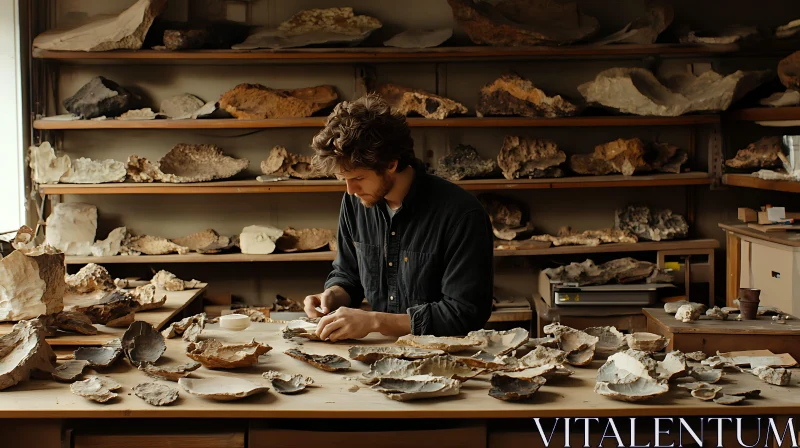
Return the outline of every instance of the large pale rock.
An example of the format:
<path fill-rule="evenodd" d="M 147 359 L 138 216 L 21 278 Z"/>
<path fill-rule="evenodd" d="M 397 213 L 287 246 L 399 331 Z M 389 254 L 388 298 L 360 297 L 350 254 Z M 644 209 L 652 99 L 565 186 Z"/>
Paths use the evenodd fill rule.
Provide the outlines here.
<path fill-rule="evenodd" d="M 45 141 L 38 146 L 31 146 L 29 149 L 31 174 L 33 182 L 41 184 L 54 184 L 60 182 L 61 178 L 71 169 L 71 161 L 69 156 L 65 154 L 60 156 L 56 156 L 55 152 L 49 142 Z"/>
<path fill-rule="evenodd" d="M 304 47 L 304 46 L 325 44 L 329 45 L 338 44 L 356 45 L 364 40 L 375 30 L 381 28 L 382 24 L 378 19 L 363 15 L 355 15 L 352 8 L 348 7 L 302 10 L 286 21 L 280 24 L 277 29 L 261 29 L 252 34 L 243 42 L 231 47 L 237 50 L 249 50 L 263 48 L 274 49 Z"/>
<path fill-rule="evenodd" d="M 221 149 L 215 145 L 197 145 L 181 143 L 177 145 L 156 164 L 137 156 L 130 156 L 127 165 L 128 174 L 134 182 L 149 182 L 158 181 L 170 183 L 183 183 L 202 182 L 233 177 L 248 167 L 249 161 L 245 159 L 238 159 L 225 155 Z"/>
<path fill-rule="evenodd" d="M 130 238 L 123 242 L 121 249 L 122 254 L 133 254 L 137 255 L 141 254 L 150 255 L 164 255 L 174 253 L 184 255 L 190 252 L 189 248 L 177 245 L 165 238 L 153 236 L 143 235 Z"/>
<path fill-rule="evenodd" d="M 119 254 L 123 242 L 127 235 L 127 227 L 120 227 L 111 231 L 105 240 L 99 240 L 94 243 L 91 248 L 91 252 L 93 256 L 101 257 L 104 256 L 115 256 Z"/>
<path fill-rule="evenodd" d="M 287 227 L 283 232 L 282 236 L 276 240 L 276 248 L 283 252 L 293 252 L 317 250 L 328 246 L 336 237 L 336 232 L 330 229 L 317 228 L 301 229 L 295 229 L 291 227 Z"/>
<path fill-rule="evenodd" d="M 275 242 L 283 235 L 283 231 L 274 227 L 252 225 L 244 228 L 239 237 L 239 245 L 243 254 L 269 254 L 275 251 L 276 246 Z"/>
<path fill-rule="evenodd" d="M 614 243 L 635 243 L 639 240 L 635 235 L 628 231 L 613 229 L 589 230 L 582 232 L 577 232 L 568 227 L 560 228 L 557 236 L 549 235 L 535 235 L 530 238 L 531 241 L 548 242 L 555 246 L 574 245 L 597 246 L 601 244 Z"/>
<path fill-rule="evenodd" d="M 262 171 L 265 175 L 284 177 L 288 176 L 306 180 L 311 179 L 317 179 L 328 178 L 331 177 L 317 170 L 312 166 L 311 157 L 290 153 L 283 146 L 276 146 L 271 149 L 268 158 L 261 162 L 260 166 Z"/>
<path fill-rule="evenodd" d="M 54 208 L 53 213 L 49 215 L 46 221 L 46 243 L 62 251 L 66 255 L 86 256 L 91 255 L 91 248 L 94 242 L 97 228 L 97 208 L 93 205 L 82 203 L 59 203 Z"/>
<path fill-rule="evenodd" d="M 515 136 L 506 136 L 498 157 L 498 165 L 501 169 L 505 178 L 510 180 L 519 178 L 556 177 L 563 177 L 563 171 L 558 167 L 566 161 L 566 154 L 558 148 L 555 142 L 549 140 L 531 139 Z"/>
<path fill-rule="evenodd" d="M 455 114 L 466 114 L 469 110 L 463 105 L 453 100 L 443 97 L 418 89 L 414 89 L 393 84 L 382 84 L 376 88 L 376 93 L 382 97 L 395 109 L 400 113 L 406 116 L 411 115 L 419 115 L 431 119 L 443 119 Z"/>
<path fill-rule="evenodd" d="M 172 239 L 175 244 L 186 247 L 195 252 L 211 254 L 220 252 L 222 250 L 230 248 L 233 245 L 230 237 L 220 235 L 212 229 L 206 229 L 206 230 L 188 235 L 183 237 Z"/>
<path fill-rule="evenodd" d="M 63 297 L 66 291 L 64 255 L 46 246 L 41 246 L 33 249 L 16 250 L 6 257 L 0 260 L 0 321 L 15 321 L 34 318 L 44 315 L 53 315 L 63 310 Z"/>
<path fill-rule="evenodd" d="M 535 87 L 531 81 L 514 74 L 506 74 L 481 88 L 476 112 L 479 117 L 485 116 L 508 115 L 528 117 L 541 117 L 552 118 L 573 116 L 580 112 L 580 108 L 559 95 L 549 96 L 543 91 Z"/>
<path fill-rule="evenodd" d="M 113 81 L 100 76 L 94 78 L 82 87 L 72 96 L 64 100 L 63 105 L 71 113 L 86 119 L 101 117 L 115 117 L 122 114 L 132 108 L 135 99 L 133 94 Z"/>
<path fill-rule="evenodd" d="M 648 206 L 636 206 L 630 205 L 622 209 L 616 210 L 615 223 L 615 228 L 622 230 L 627 230 L 641 238 L 646 240 L 657 241 L 686 238 L 688 234 L 688 224 L 686 220 L 682 215 L 674 214 L 671 210 L 667 209 L 655 211 L 651 211 Z"/>
<path fill-rule="evenodd" d="M 56 362 L 56 355 L 45 340 L 45 336 L 39 327 L 32 321 L 24 321 L 16 324 L 10 333 L 0 337 L 0 390 L 6 389 L 30 378 L 31 374 L 39 372 L 53 373 Z"/>
<path fill-rule="evenodd" d="M 654 263 L 628 258 L 623 258 L 610 261 L 597 266 L 592 260 L 588 259 L 581 263 L 574 262 L 567 265 L 556 268 L 547 269 L 543 271 L 551 281 L 566 283 L 576 283 L 580 286 L 597 285 L 603 285 L 612 282 L 624 284 L 638 282 L 645 280 L 650 283 L 649 279 L 656 274 L 662 273 Z"/>
<path fill-rule="evenodd" d="M 332 85 L 324 85 L 290 90 L 272 89 L 259 84 L 240 84 L 220 97 L 219 106 L 238 119 L 300 118 L 309 117 L 319 111 L 332 106 L 338 102 L 338 95 Z"/>
<path fill-rule="evenodd" d="M 472 41 L 477 44 L 485 44 L 497 46 L 562 45 L 578 41 L 589 37 L 595 33 L 600 25 L 597 19 L 581 13 L 576 4 L 571 2 L 563 3 L 552 0 L 502 0 L 498 2 L 489 2 L 470 0 L 448 0 L 455 18 Z"/>
<path fill-rule="evenodd" d="M 118 49 L 140 49 L 147 33 L 154 20 L 166 7 L 167 0 L 139 0 L 130 7 L 115 17 L 98 19 L 82 26 L 68 31 L 49 31 L 36 37 L 33 43 L 34 47 L 49 50 L 72 51 L 106 51 Z"/>
<path fill-rule="evenodd" d="M 451 38 L 453 33 L 452 28 L 443 28 L 445 29 L 423 30 L 414 29 L 404 31 L 395 35 L 383 43 L 386 47 L 408 48 L 430 48 L 439 46 Z"/>
<path fill-rule="evenodd" d="M 687 161 L 688 154 L 676 146 L 665 143 L 646 143 L 638 138 L 631 139 L 618 139 L 614 141 L 596 146 L 593 154 L 575 154 L 570 157 L 570 168 L 578 174 L 599 175 L 618 173 L 628 176 L 638 172 L 660 171 L 674 173 L 679 173 L 681 165 Z"/>
<path fill-rule="evenodd" d="M 34 182 L 43 184 L 64 183 L 91 184 L 111 182 L 121 182 L 125 180 L 127 173 L 124 163 L 109 159 L 100 161 L 87 158 L 80 158 L 73 161 L 68 155 L 56 156 L 55 152 L 49 142 L 44 142 L 40 145 L 30 147 L 30 166 L 32 170 L 32 177 Z"/>
<path fill-rule="evenodd" d="M 436 175 L 451 181 L 458 181 L 467 178 L 477 178 L 491 176 L 497 169 L 497 162 L 493 159 L 482 159 L 475 148 L 469 145 L 459 144 L 456 148 L 440 158 L 436 170 Z"/>
<path fill-rule="evenodd" d="M 149 108 L 135 109 L 129 110 L 116 118 L 119 120 L 129 121 L 134 120 L 153 120 L 157 118 L 159 114 L 155 113 L 152 109 L 148 107 Z"/>
<path fill-rule="evenodd" d="M 193 114 L 205 105 L 205 102 L 196 96 L 188 93 L 184 93 L 166 99 L 161 102 L 160 113 L 172 119 L 187 119 L 192 118 Z"/>
<path fill-rule="evenodd" d="M 669 5 L 655 5 L 648 9 L 647 13 L 627 25 L 621 30 L 594 43 L 594 45 L 603 45 L 617 43 L 642 44 L 646 45 L 655 43 L 658 37 L 665 29 L 669 27 L 674 18 L 674 9 Z"/>
<path fill-rule="evenodd" d="M 755 170 L 765 168 L 777 168 L 783 165 L 779 156 L 783 151 L 783 147 L 781 137 L 777 136 L 764 137 L 753 143 L 749 144 L 746 148 L 738 150 L 735 157 L 725 161 L 726 166 L 736 169 L 748 169 Z"/>

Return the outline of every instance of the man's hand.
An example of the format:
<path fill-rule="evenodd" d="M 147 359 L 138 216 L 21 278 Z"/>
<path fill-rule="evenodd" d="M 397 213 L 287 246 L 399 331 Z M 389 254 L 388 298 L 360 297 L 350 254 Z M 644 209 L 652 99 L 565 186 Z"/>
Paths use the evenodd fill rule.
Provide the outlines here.
<path fill-rule="evenodd" d="M 324 316 L 350 303 L 350 298 L 348 293 L 342 288 L 338 286 L 333 286 L 322 292 L 324 293 L 307 296 L 304 301 L 304 310 L 309 318 L 315 318 Z M 316 309 L 318 306 L 322 309 L 321 313 Z"/>
<path fill-rule="evenodd" d="M 343 307 L 338 309 L 333 313 L 322 318 L 319 323 L 316 333 L 321 340 L 329 340 L 333 342 L 349 339 L 360 339 L 366 337 L 370 332 L 377 331 L 378 322 L 377 313 L 351 308 Z"/>

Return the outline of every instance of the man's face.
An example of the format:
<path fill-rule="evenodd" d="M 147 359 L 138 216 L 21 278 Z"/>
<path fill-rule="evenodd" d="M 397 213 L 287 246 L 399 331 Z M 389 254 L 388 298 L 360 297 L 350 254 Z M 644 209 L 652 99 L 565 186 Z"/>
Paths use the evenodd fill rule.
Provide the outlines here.
<path fill-rule="evenodd" d="M 336 177 L 346 182 L 348 194 L 357 196 L 363 205 L 368 208 L 372 207 L 382 200 L 394 186 L 394 169 L 387 170 L 382 174 L 378 174 L 376 171 L 363 168 L 353 168 L 355 169 L 340 172 Z"/>

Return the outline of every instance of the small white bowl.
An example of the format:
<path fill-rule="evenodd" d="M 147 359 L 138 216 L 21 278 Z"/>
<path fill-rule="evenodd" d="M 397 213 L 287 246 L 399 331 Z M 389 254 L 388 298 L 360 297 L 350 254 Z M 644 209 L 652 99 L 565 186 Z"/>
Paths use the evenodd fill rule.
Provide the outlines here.
<path fill-rule="evenodd" d="M 228 330 L 235 331 L 241 331 L 247 329 L 250 325 L 250 320 L 249 316 L 244 315 L 240 314 L 229 314 L 220 316 L 219 321 L 220 327 Z"/>

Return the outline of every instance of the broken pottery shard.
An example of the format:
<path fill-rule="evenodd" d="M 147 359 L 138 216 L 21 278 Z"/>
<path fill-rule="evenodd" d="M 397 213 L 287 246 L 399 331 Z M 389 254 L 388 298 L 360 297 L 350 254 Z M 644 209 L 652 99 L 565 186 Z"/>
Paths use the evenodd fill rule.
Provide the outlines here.
<path fill-rule="evenodd" d="M 167 297 L 165 293 L 157 293 L 156 286 L 152 284 L 145 285 L 136 287 L 130 294 L 136 301 L 139 305 L 137 311 L 145 311 L 159 308 L 165 305 Z"/>
<path fill-rule="evenodd" d="M 271 383 L 276 392 L 283 394 L 294 394 L 305 390 L 305 388 L 314 384 L 314 380 L 309 377 L 304 376 L 300 374 L 291 375 L 282 373 L 275 371 L 267 371 L 261 375 Z"/>
<path fill-rule="evenodd" d="M 200 283 L 198 280 L 194 280 L 186 281 L 179 278 L 174 274 L 165 270 L 161 270 L 154 275 L 150 282 L 158 288 L 168 291 L 182 291 L 188 289 L 193 289 L 198 287 Z"/>
<path fill-rule="evenodd" d="M 312 116 L 314 113 L 332 106 L 340 99 L 333 86 L 325 85 L 290 90 L 272 89 L 259 84 L 241 84 L 220 96 L 219 103 L 220 107 L 236 118 L 241 119 L 303 118 Z"/>
<path fill-rule="evenodd" d="M 798 51 L 781 60 L 778 65 L 778 73 L 781 83 L 788 89 L 796 90 L 800 89 L 800 51 Z"/>
<path fill-rule="evenodd" d="M 571 156 L 570 163 L 570 168 L 578 174 L 593 175 L 604 175 L 614 173 L 620 173 L 627 176 L 642 172 L 659 171 L 664 172 L 679 173 L 681 165 L 688 160 L 688 153 L 681 150 L 676 146 L 665 143 L 646 143 L 637 137 L 633 139 L 620 139 L 604 144 L 596 146 L 594 152 L 590 154 L 576 154 Z"/>
<path fill-rule="evenodd" d="M 387 395 L 388 398 L 398 401 L 407 401 L 456 395 L 460 392 L 461 381 L 429 375 L 416 375 L 405 378 L 382 378 L 371 388 Z"/>
<path fill-rule="evenodd" d="M 605 364 L 598 369 L 596 379 L 598 383 L 607 383 L 622 384 L 631 383 L 642 378 L 652 381 L 656 380 L 658 363 L 650 357 L 647 352 L 631 349 L 612 354 L 608 359 Z"/>
<path fill-rule="evenodd" d="M 62 311 L 55 316 L 55 324 L 58 329 L 62 331 L 74 332 L 85 335 L 93 335 L 97 334 L 97 330 L 93 325 L 91 321 L 87 315 L 83 313 L 75 311 Z"/>
<path fill-rule="evenodd" d="M 718 382 L 724 375 L 723 369 L 713 369 L 710 367 L 701 365 L 692 368 L 689 372 L 690 376 L 691 376 L 697 380 L 705 383 L 712 384 Z"/>
<path fill-rule="evenodd" d="M 96 303 L 88 305 L 78 306 L 73 307 L 72 310 L 81 312 L 87 315 L 93 324 L 100 324 L 109 326 L 126 327 L 132 323 L 134 314 L 139 306 L 134 298 L 124 291 L 120 290 L 116 290 L 108 293 Z"/>
<path fill-rule="evenodd" d="M 0 260 L 0 322 L 7 321 L 17 321 L 36 318 L 42 315 L 51 315 L 63 310 L 63 297 L 66 292 L 64 255 L 47 246 L 40 246 L 32 249 L 22 249 L 14 250 L 11 254 Z"/>
<path fill-rule="evenodd" d="M 361 382 L 365 384 L 376 384 L 380 378 L 405 378 L 418 375 L 429 375 L 465 381 L 483 372 L 481 368 L 476 369 L 466 363 L 464 358 L 455 358 L 448 355 L 439 355 L 431 358 L 408 360 L 397 358 L 384 358 L 373 363 L 368 372 L 362 374 Z"/>
<path fill-rule="evenodd" d="M 181 378 L 187 377 L 192 372 L 198 369 L 202 365 L 198 362 L 190 362 L 185 364 L 174 366 L 157 366 L 150 363 L 141 363 L 138 368 L 147 375 L 154 378 L 171 381 L 177 381 Z"/>
<path fill-rule="evenodd" d="M 792 371 L 785 368 L 775 368 L 763 366 L 757 366 L 751 370 L 751 372 L 765 382 L 769 384 L 780 386 L 788 386 L 792 376 Z"/>
<path fill-rule="evenodd" d="M 94 242 L 91 248 L 92 255 L 97 257 L 110 256 L 117 256 L 120 252 L 122 243 L 127 234 L 127 227 L 118 227 L 110 232 L 108 236 L 105 240 L 98 240 Z"/>
<path fill-rule="evenodd" d="M 158 114 L 154 112 L 151 108 L 144 108 L 138 109 L 129 110 L 116 118 L 119 120 L 152 120 L 157 118 Z"/>
<path fill-rule="evenodd" d="M 720 391 L 722 390 L 722 386 L 705 386 L 701 387 L 698 387 L 690 391 L 693 398 L 697 398 L 704 401 L 710 401 L 715 399 Z"/>
<path fill-rule="evenodd" d="M 621 30 L 598 41 L 593 42 L 594 45 L 603 45 L 615 43 L 644 44 L 642 45 L 654 44 L 661 33 L 670 26 L 674 18 L 674 13 L 673 8 L 669 5 L 656 5 L 648 9 L 647 13 L 627 25 Z"/>
<path fill-rule="evenodd" d="M 86 256 L 91 255 L 91 248 L 95 238 L 97 227 L 97 208 L 93 205 L 82 203 L 60 203 L 55 205 L 53 212 L 49 215 L 46 221 L 46 243 L 62 251 L 65 255 Z"/>
<path fill-rule="evenodd" d="M 279 238 L 275 242 L 277 249 L 283 252 L 298 252 L 316 250 L 326 247 L 332 241 L 336 238 L 335 231 L 328 229 L 317 228 L 303 229 L 295 229 L 291 227 L 287 227 Z"/>
<path fill-rule="evenodd" d="M 128 252 L 139 253 L 147 255 L 165 255 L 173 253 L 184 255 L 190 252 L 188 248 L 176 244 L 165 238 L 155 236 L 144 235 L 131 238 L 124 242 L 124 249 Z"/>
<path fill-rule="evenodd" d="M 710 318 L 710 319 L 719 320 L 726 320 L 728 316 L 728 313 L 722 310 L 719 307 L 715 306 L 714 307 L 706 311 L 706 316 Z"/>
<path fill-rule="evenodd" d="M 641 238 L 646 240 L 657 241 L 677 239 L 687 238 L 689 228 L 686 220 L 682 215 L 674 214 L 671 210 L 667 209 L 655 211 L 651 211 L 649 207 L 630 205 L 622 209 L 617 210 L 615 216 L 615 228 L 622 230 L 627 230 Z"/>
<path fill-rule="evenodd" d="M 155 363 L 162 356 L 166 349 L 164 338 L 159 332 L 155 330 L 151 324 L 143 321 L 136 321 L 126 330 L 121 339 L 123 351 L 127 358 L 133 365 L 137 367 L 143 363 Z"/>
<path fill-rule="evenodd" d="M 753 40 L 759 37 L 759 32 L 757 26 L 743 26 L 736 25 L 724 27 L 720 30 L 715 32 L 682 30 L 679 37 L 679 42 L 684 43 L 697 44 L 720 45 L 731 44 L 747 40 Z"/>
<path fill-rule="evenodd" d="M 245 159 L 237 159 L 225 155 L 220 147 L 213 145 L 197 145 L 180 143 L 171 149 L 159 162 L 159 169 L 166 175 L 173 178 L 172 182 L 180 183 L 189 182 L 203 182 L 212 180 L 225 179 L 232 177 L 249 167 L 249 161 Z"/>
<path fill-rule="evenodd" d="M 493 82 L 482 87 L 476 109 L 478 117 L 489 116 L 513 116 L 553 118 L 574 116 L 580 112 L 580 108 L 559 95 L 549 96 L 534 86 L 532 82 L 515 74 L 504 74 Z"/>
<path fill-rule="evenodd" d="M 620 332 L 613 326 L 606 326 L 602 327 L 590 327 L 583 330 L 586 334 L 597 337 L 598 341 L 595 347 L 595 351 L 600 354 L 607 356 L 625 349 L 627 346 L 627 341 L 624 334 Z"/>
<path fill-rule="evenodd" d="M 455 101 L 423 90 L 410 88 L 393 84 L 382 84 L 376 87 L 375 93 L 379 95 L 393 108 L 399 113 L 405 116 L 414 115 L 419 115 L 425 118 L 432 119 L 444 119 L 452 115 L 465 114 L 469 111 L 464 105 Z"/>
<path fill-rule="evenodd" d="M 566 161 L 566 154 L 558 148 L 555 142 L 548 140 L 532 139 L 514 136 L 506 136 L 497 159 L 498 165 L 502 171 L 505 178 L 511 180 L 520 178 L 559 177 L 563 176 L 563 172 L 558 166 Z"/>
<path fill-rule="evenodd" d="M 693 361 L 699 362 L 707 358 L 708 356 L 707 354 L 701 351 L 696 351 L 692 352 L 686 353 L 686 358 Z"/>
<path fill-rule="evenodd" d="M 636 333 L 627 334 L 626 337 L 628 345 L 631 349 L 651 353 L 660 351 L 665 349 L 669 342 L 669 339 L 657 334 L 645 332 L 634 332 Z"/>
<path fill-rule="evenodd" d="M 470 367 L 487 371 L 505 370 L 518 367 L 519 362 L 516 358 L 508 356 L 499 356 L 481 351 L 469 357 L 459 357 L 459 361 Z"/>
<path fill-rule="evenodd" d="M 110 367 L 122 354 L 122 348 L 120 339 L 114 339 L 99 347 L 81 347 L 74 352 L 74 356 L 76 360 L 85 360 L 89 362 L 89 366 L 93 367 L 104 368 Z"/>
<path fill-rule="evenodd" d="M 757 398 L 760 396 L 761 390 L 757 389 L 733 389 L 729 390 L 726 390 L 726 395 L 735 396 L 742 396 L 746 398 Z"/>
<path fill-rule="evenodd" d="M 193 113 L 191 119 L 227 119 L 233 117 L 226 111 L 220 109 L 217 101 L 212 101 L 207 103 L 202 107 Z"/>
<path fill-rule="evenodd" d="M 715 403 L 723 405 L 731 405 L 739 403 L 745 399 L 745 396 L 735 396 L 727 394 L 724 394 L 720 397 L 718 397 L 713 400 Z"/>
<path fill-rule="evenodd" d="M 643 377 L 631 383 L 623 383 L 619 384 L 602 382 L 597 383 L 594 390 L 598 394 L 609 397 L 616 400 L 630 402 L 635 402 L 647 400 L 663 395 L 669 391 L 669 386 Z"/>
<path fill-rule="evenodd" d="M 725 358 L 718 356 L 712 356 L 707 358 L 701 362 L 702 366 L 705 366 L 712 369 L 734 368 L 736 368 L 735 364 L 733 364 L 731 358 Z"/>
<path fill-rule="evenodd" d="M 528 353 L 519 360 L 521 364 L 526 367 L 537 367 L 548 364 L 562 364 L 566 362 L 568 353 L 561 350 L 548 348 L 543 346 L 537 346 L 536 348 Z"/>
<path fill-rule="evenodd" d="M 726 166 L 736 169 L 747 169 L 752 170 L 766 168 L 779 168 L 782 164 L 780 156 L 783 152 L 783 146 L 780 137 L 764 137 L 753 143 L 749 144 L 746 148 L 739 150 L 734 158 L 725 161 Z"/>
<path fill-rule="evenodd" d="M 290 339 L 294 337 L 301 337 L 306 339 L 319 341 L 320 340 L 316 332 L 320 318 L 300 318 L 300 319 L 289 321 L 285 327 L 281 329 L 283 339 Z"/>
<path fill-rule="evenodd" d="M 77 28 L 67 31 L 59 30 L 49 31 L 36 37 L 33 43 L 34 47 L 46 50 L 71 51 L 106 51 L 118 49 L 124 49 L 137 50 L 141 48 L 147 33 L 154 19 L 166 8 L 167 0 L 139 0 L 117 16 L 95 20 Z"/>
<path fill-rule="evenodd" d="M 52 373 L 56 362 L 56 356 L 45 340 L 45 336 L 40 328 L 31 321 L 22 321 L 14 325 L 10 333 L 0 336 L 0 390 L 6 389 L 30 378 L 31 374 L 36 374 L 40 372 Z"/>
<path fill-rule="evenodd" d="M 563 283 L 575 283 L 580 286 L 597 285 L 603 285 L 612 282 L 623 284 L 645 281 L 651 284 L 651 279 L 661 272 L 654 263 L 636 260 L 632 258 L 624 258 L 609 261 L 598 266 L 591 259 L 580 263 L 573 262 L 568 265 L 555 268 L 550 268 L 543 271 L 552 282 Z"/>
<path fill-rule="evenodd" d="M 186 352 L 187 356 L 192 359 L 201 363 L 204 367 L 208 368 L 227 369 L 245 367 L 257 364 L 259 356 L 266 353 L 273 348 L 268 345 L 259 343 L 254 340 L 245 344 L 231 344 L 227 345 L 215 339 L 209 339 L 197 342 L 193 342 L 187 345 Z"/>
<path fill-rule="evenodd" d="M 677 387 L 683 388 L 692 391 L 703 388 L 710 388 L 715 387 L 708 383 L 696 381 L 690 382 L 682 382 L 677 384 Z"/>
<path fill-rule="evenodd" d="M 232 246 L 231 238 L 219 235 L 214 229 L 207 229 L 206 230 L 188 235 L 184 237 L 177 238 L 170 240 L 174 243 L 180 246 L 186 247 L 195 252 L 208 254 L 217 253 Z"/>
<path fill-rule="evenodd" d="M 531 348 L 535 348 L 539 346 L 543 346 L 549 348 L 558 348 L 558 339 L 554 337 L 543 337 L 541 338 L 531 338 L 525 345 Z M 597 326 L 592 328 L 598 328 Z M 600 335 L 594 334 L 596 336 Z"/>
<path fill-rule="evenodd" d="M 384 46 L 390 47 L 414 49 L 417 48 L 430 48 L 439 46 L 451 38 L 453 34 L 453 28 L 425 30 L 413 29 L 404 31 L 395 35 L 391 38 L 383 42 Z"/>
<path fill-rule="evenodd" d="M 489 396 L 504 401 L 520 401 L 530 399 L 540 387 L 546 383 L 546 379 L 542 377 L 538 376 L 530 378 L 518 378 L 496 373 L 491 376 L 490 382 L 492 387 L 489 392 Z"/>
<path fill-rule="evenodd" d="M 402 346 L 412 347 L 424 349 L 437 350 L 442 350 L 448 353 L 454 353 L 476 347 L 482 346 L 484 342 L 482 339 L 475 337 L 439 337 L 427 335 L 405 335 L 397 339 L 396 344 Z"/>
<path fill-rule="evenodd" d="M 410 347 L 388 346 L 354 346 L 349 349 L 349 357 L 354 360 L 360 361 L 368 364 L 372 364 L 382 359 L 389 358 L 397 358 L 409 360 L 424 359 L 446 354 L 441 350 L 429 350 Z"/>
<path fill-rule="evenodd" d="M 678 350 L 667 353 L 663 361 L 657 361 L 656 374 L 658 375 L 658 379 L 662 381 L 670 381 L 674 379 L 685 375 L 687 371 L 686 356 Z"/>
<path fill-rule="evenodd" d="M 177 389 L 158 383 L 141 383 L 136 386 L 133 389 L 134 394 L 149 404 L 155 406 L 162 406 L 170 404 L 176 401 L 179 397 L 179 393 Z"/>
<path fill-rule="evenodd" d="M 56 367 L 52 374 L 53 379 L 62 382 L 73 382 L 82 375 L 84 370 L 89 364 L 89 362 L 84 360 L 69 360 Z"/>
<path fill-rule="evenodd" d="M 680 321 L 686 323 L 692 322 L 698 320 L 701 314 L 697 308 L 690 305 L 684 305 L 677 309 L 675 316 L 675 319 Z"/>
<path fill-rule="evenodd" d="M 99 403 L 105 403 L 118 396 L 114 391 L 122 387 L 119 383 L 107 377 L 89 376 L 86 380 L 74 382 L 70 385 L 70 391 L 74 394 Z"/>
<path fill-rule="evenodd" d="M 171 119 L 189 119 L 198 110 L 205 105 L 205 102 L 196 96 L 188 93 L 173 96 L 162 101 L 160 107 L 160 113 Z"/>
<path fill-rule="evenodd" d="M 777 92 L 759 101 L 760 105 L 775 107 L 787 107 L 800 105 L 800 91 L 794 90 L 788 90 L 784 92 Z"/>
<path fill-rule="evenodd" d="M 239 236 L 239 246 L 243 254 L 269 254 L 275 251 L 276 246 L 275 242 L 283 235 L 283 231 L 274 227 L 266 226 L 251 225 L 244 228 Z"/>
<path fill-rule="evenodd" d="M 65 281 L 67 286 L 67 291 L 76 294 L 87 294 L 99 291 L 112 291 L 116 288 L 110 275 L 105 267 L 94 263 L 90 263 L 81 268 L 75 275 L 66 275 Z"/>
<path fill-rule="evenodd" d="M 458 181 L 467 178 L 477 178 L 489 176 L 497 170 L 497 162 L 493 159 L 487 159 L 481 158 L 476 149 L 470 145 L 458 144 L 457 147 L 440 158 L 436 170 L 436 175 L 451 181 Z"/>
<path fill-rule="evenodd" d="M 483 338 L 486 342 L 481 347 L 482 351 L 493 355 L 500 356 L 508 354 L 515 350 L 527 342 L 529 338 L 529 332 L 521 327 L 502 331 L 492 330 L 479 330 L 468 333 L 467 337 Z"/>
<path fill-rule="evenodd" d="M 585 39 L 591 36 L 598 30 L 599 24 L 598 20 L 582 13 L 574 2 L 561 3 L 550 0 L 537 0 L 527 1 L 505 0 L 498 2 L 483 2 L 472 0 L 447 0 L 453 11 L 454 17 L 474 43 L 480 45 L 485 44 L 497 46 L 564 45 Z"/>
<path fill-rule="evenodd" d="M 183 335 L 185 340 L 192 342 L 196 342 L 196 338 L 205 326 L 206 322 L 206 314 L 204 313 L 199 314 L 187 317 L 178 322 L 175 322 L 161 332 L 163 336 L 168 339 Z"/>
<path fill-rule="evenodd" d="M 133 94 L 113 81 L 100 76 L 94 78 L 82 87 L 72 96 L 64 100 L 63 105 L 70 112 L 85 119 L 90 119 L 103 116 L 108 117 L 118 116 L 132 108 L 135 99 Z"/>
<path fill-rule="evenodd" d="M 180 378 L 177 383 L 187 392 L 193 395 L 218 401 L 231 401 L 268 391 L 269 387 L 256 384 L 244 379 L 235 377 L 214 377 L 201 379 Z"/>
<path fill-rule="evenodd" d="M 289 349 L 283 352 L 291 357 L 307 363 L 319 369 L 331 372 L 335 372 L 349 369 L 352 366 L 348 360 L 337 355 L 318 355 L 308 354 L 296 349 Z"/>
<path fill-rule="evenodd" d="M 296 48 L 312 45 L 357 45 L 369 36 L 375 30 L 381 28 L 382 24 L 378 19 L 364 15 L 355 15 L 352 8 L 348 7 L 312 9 L 299 11 L 288 20 L 280 24 L 277 29 L 261 29 L 250 35 L 244 42 L 232 46 L 233 50 L 274 49 Z"/>

